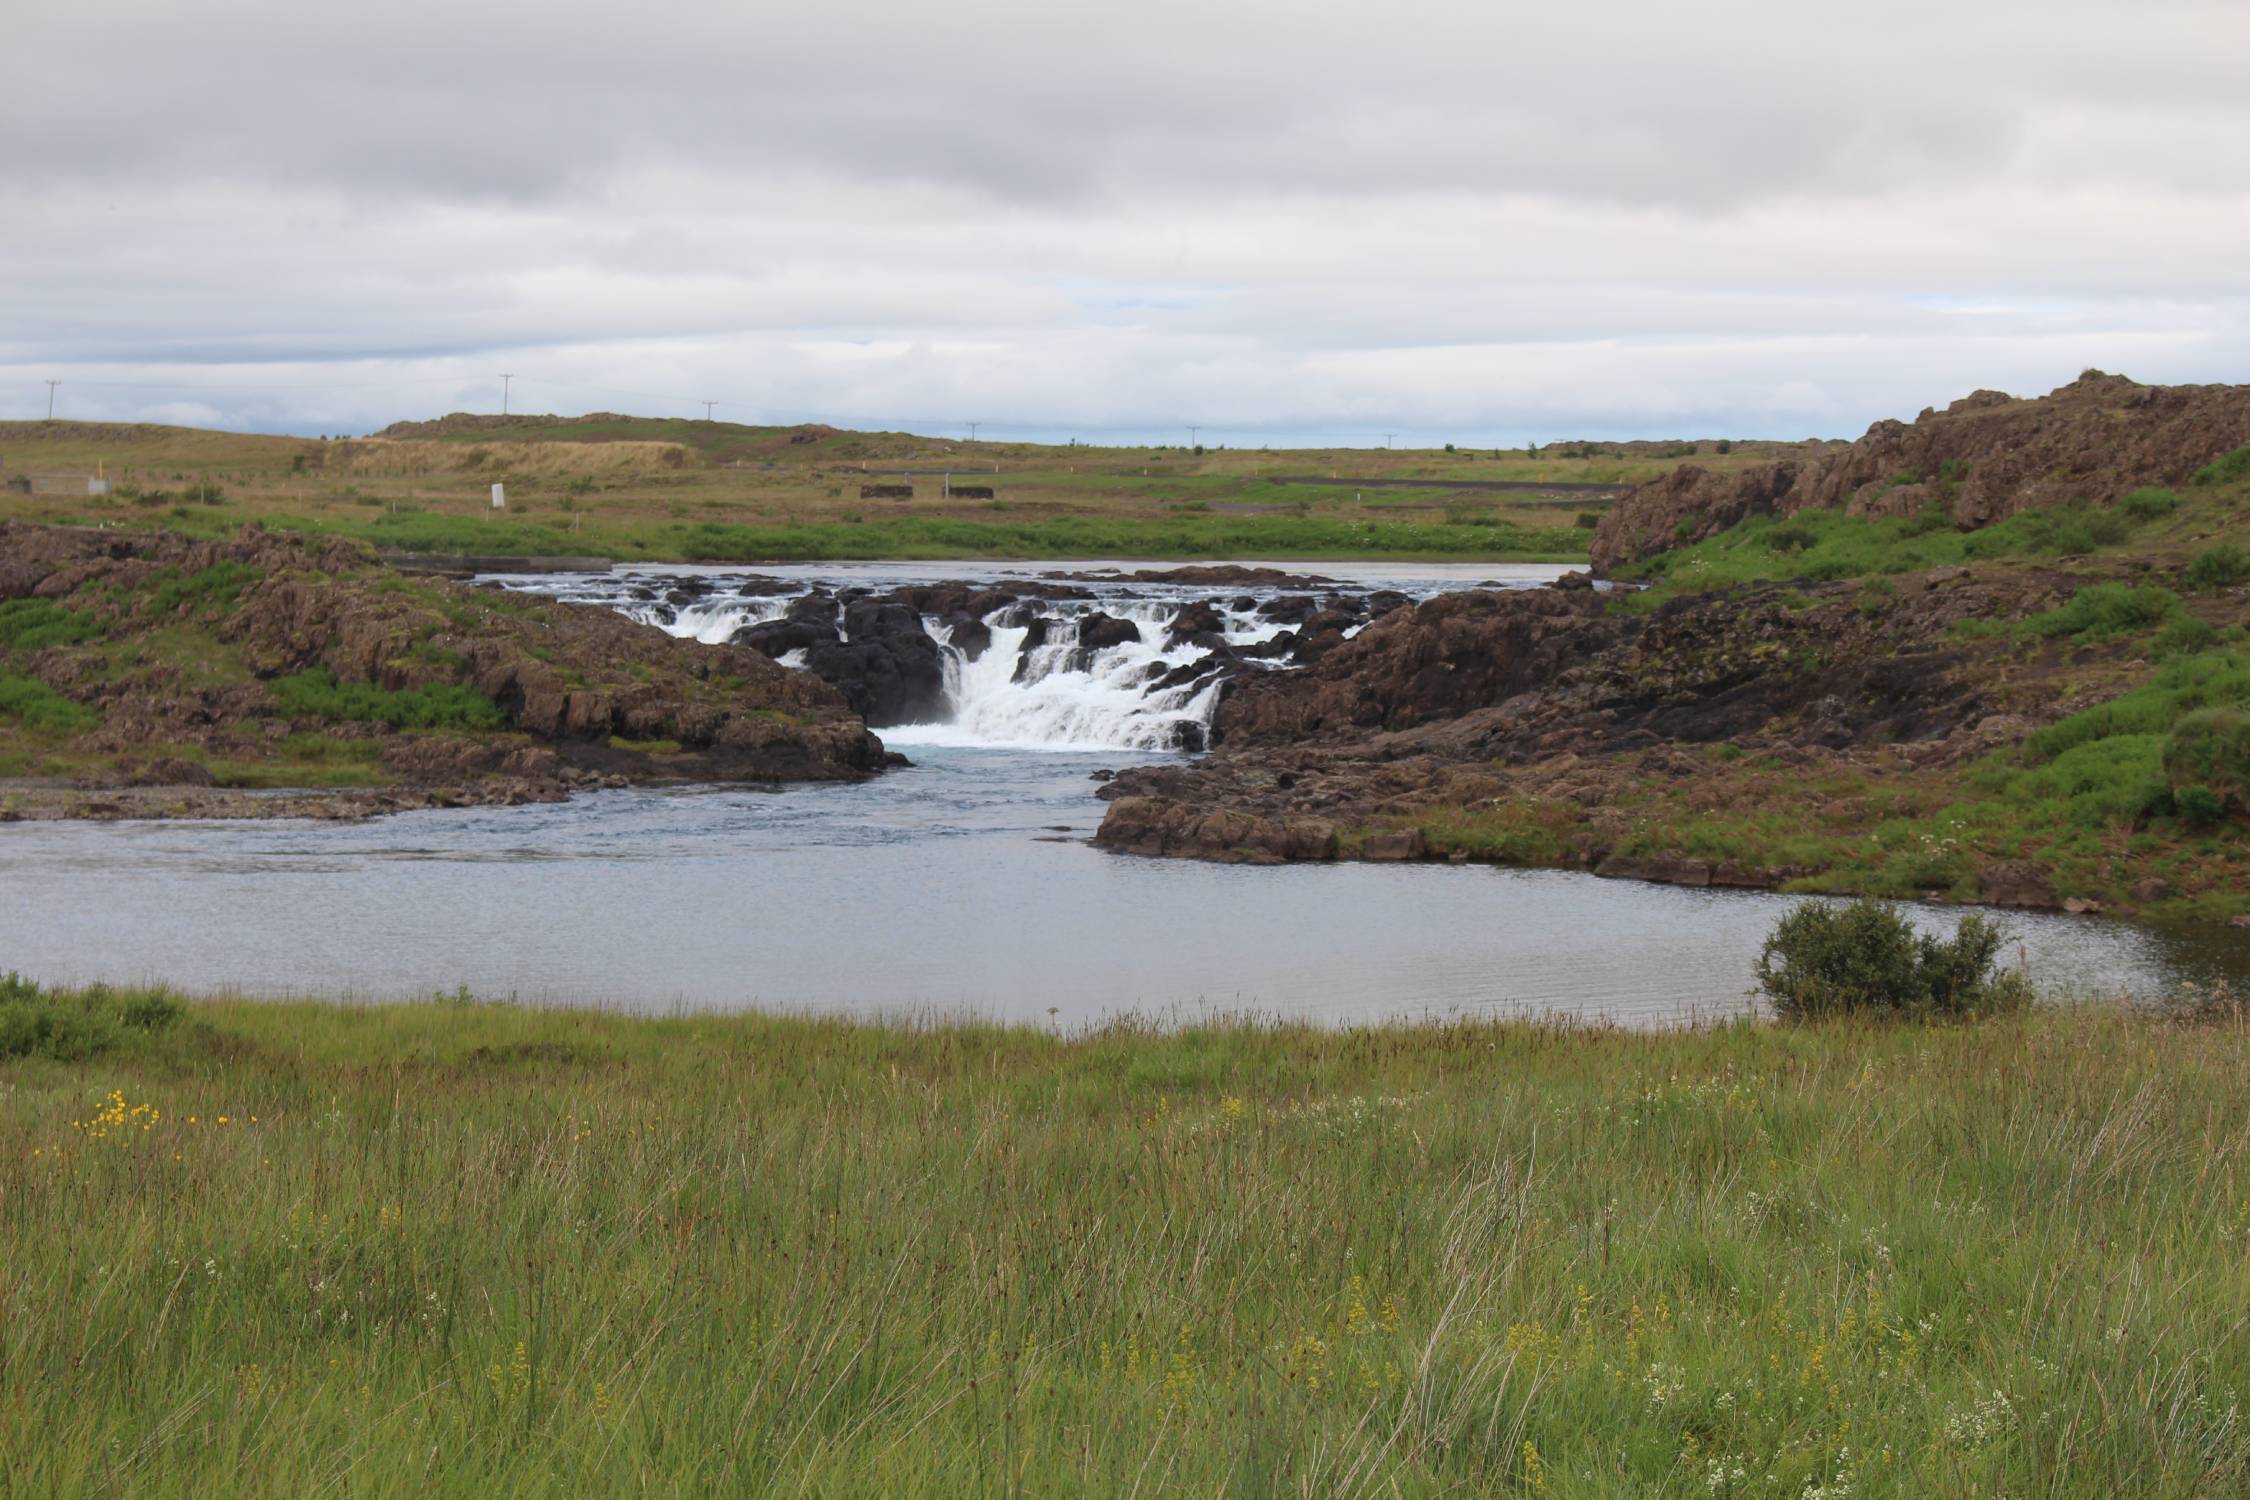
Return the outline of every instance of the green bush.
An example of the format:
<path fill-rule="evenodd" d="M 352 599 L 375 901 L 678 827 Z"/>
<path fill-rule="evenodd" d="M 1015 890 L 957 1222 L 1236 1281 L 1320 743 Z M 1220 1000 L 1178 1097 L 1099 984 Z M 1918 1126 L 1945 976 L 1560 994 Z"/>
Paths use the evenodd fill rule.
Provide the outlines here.
<path fill-rule="evenodd" d="M 2178 610 L 2178 598 L 2171 591 L 2153 586 L 2138 588 L 2112 582 L 2083 587 L 2063 606 L 2025 620 L 2026 628 L 2050 638 L 2080 634 L 2097 639 L 2149 629 L 2166 621 Z"/>
<path fill-rule="evenodd" d="M 2153 655 L 2161 662 L 2194 655 L 2208 649 L 2216 642 L 2217 633 L 2211 625 L 2192 616 L 2182 615 L 2174 620 L 2158 633 L 2152 645 Z"/>
<path fill-rule="evenodd" d="M 2212 827 L 2223 821 L 2226 811 L 2224 804 L 2217 794 L 2207 787 L 2195 785 L 2181 788 L 2171 795 L 2172 809 L 2180 819 L 2192 829 L 2200 830 Z"/>
<path fill-rule="evenodd" d="M 38 1055 L 61 1061 L 80 1061 L 115 1049 L 131 1031 L 152 1032 L 169 1028 L 181 1015 L 178 1005 L 161 992 L 144 990 L 120 992 L 99 984 L 72 992 L 44 988 L 11 971 L 0 976 L 0 1060 Z"/>
<path fill-rule="evenodd" d="M 65 608 L 47 599 L 28 598 L 0 602 L 0 647 L 28 651 L 83 641 L 101 633 L 101 623 L 90 614 Z"/>
<path fill-rule="evenodd" d="M 2250 476 L 2250 444 L 2234 450 L 2196 472 L 2191 482 L 2200 486 L 2224 483 Z"/>
<path fill-rule="evenodd" d="M 2188 566 L 2186 577 L 2189 586 L 2199 591 L 2214 591 L 2234 585 L 2250 577 L 2250 552 L 2235 544 L 2222 543 L 2204 550 Z"/>
<path fill-rule="evenodd" d="M 1783 554 L 1808 551 L 1819 543 L 1820 537 L 1809 528 L 1801 525 L 1791 525 L 1778 528 L 1766 536 L 1766 546 L 1773 552 Z"/>
<path fill-rule="evenodd" d="M 2165 740 L 2162 762 L 2165 776 L 2175 792 L 2175 800 L 2183 800 L 2186 788 L 2208 788 L 2221 802 L 2250 808 L 2250 713 L 2235 707 L 2215 707 L 2189 713 L 2179 720 Z"/>
<path fill-rule="evenodd" d="M 2006 935 L 2000 926 L 1975 913 L 1964 917 L 1950 941 L 1920 934 L 1895 906 L 1869 898 L 1843 905 L 1807 901 L 1785 916 L 1765 943 L 1755 973 L 1780 1018 L 1801 1021 L 1846 1014 L 1885 1014 L 1915 1017 L 1984 1015 L 2023 1008 L 2030 1000 L 2029 984 L 2018 974 L 1994 970 L 1994 960 Z"/>
<path fill-rule="evenodd" d="M 457 684 L 435 684 L 418 688 L 394 691 L 362 683 L 341 683 L 331 670 L 313 667 L 272 682 L 276 704 L 288 716 L 378 722 L 402 729 L 488 729 L 500 727 L 505 721 L 496 704 L 475 689 Z"/>
<path fill-rule="evenodd" d="M 154 575 L 151 607 L 156 614 L 170 614 L 184 607 L 211 605 L 226 608 L 235 603 L 243 587 L 262 576 L 255 566 L 237 562 L 222 562 L 192 574 L 181 574 L 177 569 L 167 568 Z"/>
<path fill-rule="evenodd" d="M 2174 491 L 2160 487 L 2143 487 L 2126 494 L 2118 504 L 2127 515 L 2139 520 L 2152 520 L 2169 514 L 2177 508 L 2181 500 Z"/>
<path fill-rule="evenodd" d="M 32 730 L 73 733 L 92 725 L 97 717 L 93 711 L 57 693 L 37 679 L 15 674 L 0 673 L 0 721 L 12 721 Z"/>

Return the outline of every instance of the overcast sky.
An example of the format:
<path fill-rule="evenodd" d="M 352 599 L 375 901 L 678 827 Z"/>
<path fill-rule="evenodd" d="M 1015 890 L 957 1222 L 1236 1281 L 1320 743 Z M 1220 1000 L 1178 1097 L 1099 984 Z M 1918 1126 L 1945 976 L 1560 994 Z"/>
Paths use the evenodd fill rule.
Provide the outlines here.
<path fill-rule="evenodd" d="M 1318 0 L 741 4 L 549 4 L 16 0 L 0 54 L 0 417 L 39 417 L 58 377 L 57 415 L 328 433 L 500 403 L 498 371 L 514 372 L 514 410 L 716 415 L 1015 436 L 1227 441 L 1506 442 L 1580 436 L 1844 435 L 1984 386 L 2041 392 L 2092 364 L 2159 382 L 2250 379 L 2250 5 L 2240 0 L 1954 0 L 1950 3 L 1321 4 Z"/>

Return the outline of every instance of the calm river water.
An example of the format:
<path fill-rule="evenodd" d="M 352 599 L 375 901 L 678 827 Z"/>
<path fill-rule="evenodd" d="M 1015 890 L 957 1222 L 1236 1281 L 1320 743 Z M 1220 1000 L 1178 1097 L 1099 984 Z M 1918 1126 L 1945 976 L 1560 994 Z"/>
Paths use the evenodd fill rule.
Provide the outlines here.
<path fill-rule="evenodd" d="M 479 994 L 647 1011 L 757 1007 L 879 1015 L 958 1013 L 1079 1025 L 1133 1010 L 1175 1019 L 1235 1011 L 1343 1022 L 1375 1018 L 1557 1012 L 1648 1025 L 1742 1010 L 1758 946 L 1788 899 L 1604 881 L 1576 874 L 1442 866 L 1231 867 L 1106 855 L 1084 844 L 1101 813 L 1087 773 L 1127 757 L 904 745 L 919 764 L 860 787 L 607 792 L 555 806 L 411 813 L 371 823 L 16 824 L 0 827 L 0 965 L 49 981 L 161 979 L 193 988 L 391 998 L 468 986 Z M 2189 937 L 2092 919 L 2013 917 L 2034 975 L 2054 986 L 2085 991 L 2147 990 L 2223 969 L 2250 973 L 2250 947 L 2226 932 Z"/>

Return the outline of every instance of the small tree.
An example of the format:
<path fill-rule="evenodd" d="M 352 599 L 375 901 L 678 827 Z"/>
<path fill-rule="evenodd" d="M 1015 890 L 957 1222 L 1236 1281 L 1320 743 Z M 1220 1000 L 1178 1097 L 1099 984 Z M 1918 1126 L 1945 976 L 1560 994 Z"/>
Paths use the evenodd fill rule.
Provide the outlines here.
<path fill-rule="evenodd" d="M 2030 983 L 2019 973 L 1993 970 L 1994 959 L 2007 934 L 1999 925 L 1973 912 L 1962 919 L 1950 941 L 1918 933 L 1893 904 L 1863 898 L 1845 906 L 1808 901 L 1786 915 L 1766 941 L 1755 970 L 1761 987 L 1782 1020 L 1801 1021 L 1845 1014 L 1886 1014 L 1914 1017 L 1986 1015 L 2022 1009 L 2031 999 Z"/>

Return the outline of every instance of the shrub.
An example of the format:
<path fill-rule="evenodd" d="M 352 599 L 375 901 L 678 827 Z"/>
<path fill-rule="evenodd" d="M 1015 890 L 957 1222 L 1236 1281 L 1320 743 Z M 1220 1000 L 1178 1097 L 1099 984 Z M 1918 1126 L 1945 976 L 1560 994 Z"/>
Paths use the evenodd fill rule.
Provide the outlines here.
<path fill-rule="evenodd" d="M 2171 591 L 2155 586 L 2136 588 L 2118 583 L 2101 583 L 2080 589 L 2064 606 L 2026 619 L 2026 627 L 2049 638 L 2077 635 L 2100 638 L 2148 629 L 2166 621 L 2178 610 L 2178 598 Z"/>
<path fill-rule="evenodd" d="M 2129 516 L 2139 520 L 2151 520 L 2170 514 L 2180 503 L 2179 497 L 2171 490 L 2159 487 L 2143 487 L 2126 494 L 2119 503 L 2122 511 Z"/>
<path fill-rule="evenodd" d="M 1775 553 L 1790 553 L 1807 551 L 1814 547 L 1821 538 L 1809 528 L 1801 525 L 1791 525 L 1777 528 L 1767 535 L 1766 546 Z"/>
<path fill-rule="evenodd" d="M 2204 790 L 2221 802 L 2250 807 L 2250 713 L 2232 706 L 2201 709 L 2183 716 L 2164 741 L 2163 770 L 2184 812 L 2188 790 Z"/>
<path fill-rule="evenodd" d="M 1918 933 L 1895 906 L 1869 898 L 1843 905 L 1807 901 L 1785 916 L 1765 943 L 1755 971 L 1761 987 L 1782 1019 L 1800 1021 L 1861 1012 L 1916 1017 L 1981 1015 L 2020 1009 L 2030 1002 L 2029 984 L 2019 974 L 1994 971 L 1993 961 L 2006 935 L 2000 926 L 1975 913 L 1964 917 L 1950 941 Z"/>
<path fill-rule="evenodd" d="M 2192 478 L 2192 483 L 2201 486 L 2230 482 L 2250 475 L 2250 444 L 2234 450 L 2196 472 Z"/>
<path fill-rule="evenodd" d="M 1731 453 L 1733 446 L 1732 441 L 1723 439 L 1716 442 L 1714 451 L 1720 455 L 1726 455 Z"/>
<path fill-rule="evenodd" d="M 46 989 L 11 972 L 0 976 L 0 1059 L 39 1055 L 61 1061 L 79 1061 L 113 1050 L 131 1031 L 154 1032 L 170 1027 L 178 1018 L 181 1010 L 169 997 L 157 991 L 118 992 L 102 984 L 71 992 Z"/>
<path fill-rule="evenodd" d="M 1593 530 L 1599 526 L 1601 518 L 1599 513 L 1582 513 L 1577 514 L 1575 523 L 1578 529 L 1585 530 Z"/>
<path fill-rule="evenodd" d="M 59 694 L 37 679 L 15 674 L 0 673 L 0 721 L 12 721 L 32 730 L 73 733 L 92 725 L 97 717 L 93 711 Z"/>
<path fill-rule="evenodd" d="M 243 587 L 262 576 L 256 566 L 239 562 L 222 562 L 192 574 L 181 574 L 175 569 L 167 568 L 154 575 L 151 608 L 156 614 L 169 614 L 186 607 L 214 604 L 222 608 L 230 607 L 236 602 Z"/>
<path fill-rule="evenodd" d="M 2225 818 L 2225 806 L 2217 794 L 2206 786 L 2192 785 L 2178 789 L 2172 796 L 2172 807 L 2177 816 L 2192 829 L 2206 829 L 2217 825 Z"/>
<path fill-rule="evenodd" d="M 496 704 L 475 689 L 457 684 L 437 684 L 395 692 L 367 684 L 339 682 L 332 670 L 312 668 L 275 680 L 272 686 L 277 705 L 287 715 L 385 723 L 397 729 L 487 729 L 500 727 L 504 720 Z"/>
<path fill-rule="evenodd" d="M 2085 523 L 2088 532 L 2098 546 L 2116 546 L 2128 540 L 2132 531 L 2132 519 L 2116 511 L 2097 511 L 2087 517 Z"/>
<path fill-rule="evenodd" d="M 26 598 L 0 602 L 0 647 L 28 651 L 83 641 L 100 633 L 100 623 L 89 614 L 64 608 L 47 599 Z"/>
<path fill-rule="evenodd" d="M 2212 647 L 2218 635 L 2211 625 L 2195 617 L 2182 615 L 2159 632 L 2152 644 L 2152 654 L 2159 660 L 2169 660 L 2194 655 Z"/>
<path fill-rule="evenodd" d="M 2188 566 L 2186 577 L 2189 586 L 2199 591 L 2213 591 L 2231 586 L 2250 577 L 2250 553 L 2233 543 L 2222 543 L 2204 550 Z"/>

